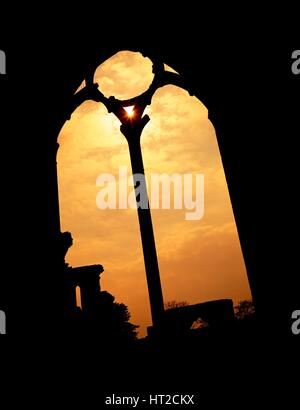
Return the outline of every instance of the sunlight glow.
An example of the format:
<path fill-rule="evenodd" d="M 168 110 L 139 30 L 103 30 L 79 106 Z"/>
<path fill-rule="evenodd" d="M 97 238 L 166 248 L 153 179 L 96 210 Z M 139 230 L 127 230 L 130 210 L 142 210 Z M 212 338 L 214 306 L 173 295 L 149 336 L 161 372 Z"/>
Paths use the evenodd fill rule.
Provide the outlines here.
<path fill-rule="evenodd" d="M 123 109 L 128 113 L 126 114 L 130 117 L 133 117 L 134 115 L 134 104 L 133 106 L 123 107 Z"/>

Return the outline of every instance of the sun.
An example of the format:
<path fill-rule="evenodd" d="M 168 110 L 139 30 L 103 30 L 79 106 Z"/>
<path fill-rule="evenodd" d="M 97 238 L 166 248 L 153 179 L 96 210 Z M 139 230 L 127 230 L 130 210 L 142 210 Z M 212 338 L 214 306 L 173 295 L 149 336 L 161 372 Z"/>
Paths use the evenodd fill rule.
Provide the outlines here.
<path fill-rule="evenodd" d="M 134 105 L 132 106 L 123 107 L 129 117 L 133 117 L 134 115 Z"/>

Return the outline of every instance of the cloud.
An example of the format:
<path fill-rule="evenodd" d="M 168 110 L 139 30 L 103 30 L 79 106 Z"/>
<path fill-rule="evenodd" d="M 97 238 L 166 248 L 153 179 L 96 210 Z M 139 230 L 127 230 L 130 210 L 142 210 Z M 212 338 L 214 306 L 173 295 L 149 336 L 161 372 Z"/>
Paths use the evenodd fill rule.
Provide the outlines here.
<path fill-rule="evenodd" d="M 147 90 L 153 79 L 152 67 L 152 63 L 148 58 L 144 58 L 141 54 L 127 51 L 128 52 L 120 52 L 99 66 L 95 74 L 95 81 L 99 84 L 101 92 L 107 97 L 113 95 L 119 99 L 127 99 L 138 95 Z"/>

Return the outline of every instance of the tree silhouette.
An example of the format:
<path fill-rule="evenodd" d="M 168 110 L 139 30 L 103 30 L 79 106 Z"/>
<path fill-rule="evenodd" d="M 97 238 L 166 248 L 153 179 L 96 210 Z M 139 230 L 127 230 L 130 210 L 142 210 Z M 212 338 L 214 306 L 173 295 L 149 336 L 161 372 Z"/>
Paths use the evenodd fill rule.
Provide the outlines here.
<path fill-rule="evenodd" d="M 120 343 L 125 343 L 130 342 L 137 339 L 137 333 L 136 329 L 140 326 L 133 324 L 129 322 L 131 316 L 127 306 L 124 304 L 115 302 L 115 297 L 106 291 L 102 291 L 99 295 L 98 306 L 98 313 L 100 330 L 103 335 L 105 339 Z"/>
<path fill-rule="evenodd" d="M 123 337 L 129 340 L 136 340 L 137 338 L 137 333 L 136 329 L 140 326 L 133 324 L 129 322 L 131 315 L 129 311 L 127 306 L 125 304 L 121 303 L 114 302 L 114 314 L 117 325 L 118 323 L 118 328 L 121 335 Z"/>
<path fill-rule="evenodd" d="M 238 320 L 242 320 L 251 318 L 254 316 L 255 312 L 255 310 L 253 302 L 250 300 L 241 300 L 243 301 L 239 301 L 238 304 L 234 307 L 235 311 L 235 315 Z"/>

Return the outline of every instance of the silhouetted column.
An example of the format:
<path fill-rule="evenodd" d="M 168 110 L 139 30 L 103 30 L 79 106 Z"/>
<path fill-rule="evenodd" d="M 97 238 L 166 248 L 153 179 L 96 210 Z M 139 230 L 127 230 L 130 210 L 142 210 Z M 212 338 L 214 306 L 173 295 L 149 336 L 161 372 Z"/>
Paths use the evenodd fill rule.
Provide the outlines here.
<path fill-rule="evenodd" d="M 141 201 L 147 208 L 138 207 L 138 216 L 140 228 L 144 259 L 148 287 L 153 325 L 158 327 L 162 320 L 164 309 L 163 297 L 160 278 L 158 262 L 153 229 L 151 214 L 148 197 L 143 163 L 140 140 L 142 130 L 149 120 L 149 116 L 144 116 L 140 121 L 121 125 L 121 131 L 128 141 L 133 176 L 137 203 Z M 142 178 L 143 182 L 139 185 L 141 181 Z"/>
<path fill-rule="evenodd" d="M 72 268 L 71 274 L 76 282 L 80 287 L 81 291 L 81 299 L 82 309 L 86 316 L 90 318 L 96 318 L 98 313 L 97 306 L 99 296 L 100 292 L 100 275 L 103 271 L 102 265 L 91 265 L 87 266 Z"/>

